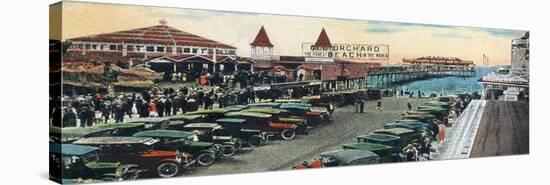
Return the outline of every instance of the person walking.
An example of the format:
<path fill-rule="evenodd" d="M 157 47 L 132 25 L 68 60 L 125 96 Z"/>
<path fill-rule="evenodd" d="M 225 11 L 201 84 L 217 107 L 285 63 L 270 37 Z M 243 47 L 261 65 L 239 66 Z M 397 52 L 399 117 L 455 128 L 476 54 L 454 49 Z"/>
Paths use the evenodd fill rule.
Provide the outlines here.
<path fill-rule="evenodd" d="M 407 107 L 410 112 L 412 110 L 412 106 L 410 102 L 407 102 Z"/>
<path fill-rule="evenodd" d="M 115 119 L 115 123 L 120 123 L 124 121 L 124 118 L 125 110 L 123 106 L 120 102 L 117 102 L 115 106 L 114 107 L 114 111 L 113 109 Z"/>
<path fill-rule="evenodd" d="M 365 101 L 366 100 L 360 99 L 360 113 L 364 113 Z"/>
<path fill-rule="evenodd" d="M 376 111 L 382 111 L 383 110 L 382 107 L 382 103 L 383 102 L 379 101 L 377 103 Z"/>
<path fill-rule="evenodd" d="M 156 106 L 157 104 L 157 109 L 158 117 L 164 117 L 165 105 L 165 101 L 164 99 L 160 99 L 157 103 Z"/>
<path fill-rule="evenodd" d="M 63 127 L 74 127 L 76 126 L 76 122 L 77 116 L 72 108 L 65 108 L 65 110 L 63 118 Z"/>
<path fill-rule="evenodd" d="M 439 125 L 438 123 L 439 130 L 439 134 L 438 132 L 437 138 L 439 142 L 443 142 L 445 139 L 446 126 L 444 124 L 440 123 Z"/>
<path fill-rule="evenodd" d="M 156 100 L 152 100 L 150 104 L 149 102 L 149 116 L 154 117 L 158 116 L 158 112 L 157 107 Z"/>

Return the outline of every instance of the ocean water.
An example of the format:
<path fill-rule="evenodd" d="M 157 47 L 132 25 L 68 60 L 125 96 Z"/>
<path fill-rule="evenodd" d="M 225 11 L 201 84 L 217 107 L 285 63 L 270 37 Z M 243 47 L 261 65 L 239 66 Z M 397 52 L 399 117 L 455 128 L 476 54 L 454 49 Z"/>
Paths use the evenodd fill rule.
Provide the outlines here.
<path fill-rule="evenodd" d="M 422 92 L 426 95 L 433 93 L 440 94 L 454 94 L 460 92 L 464 92 L 471 93 L 475 91 L 479 93 L 483 90 L 483 86 L 478 81 L 480 78 L 490 72 L 494 71 L 494 68 L 488 68 L 476 67 L 476 77 L 453 77 L 435 78 L 433 79 L 416 81 L 404 84 L 398 85 L 391 87 L 398 90 L 402 90 L 416 93 L 420 90 Z"/>

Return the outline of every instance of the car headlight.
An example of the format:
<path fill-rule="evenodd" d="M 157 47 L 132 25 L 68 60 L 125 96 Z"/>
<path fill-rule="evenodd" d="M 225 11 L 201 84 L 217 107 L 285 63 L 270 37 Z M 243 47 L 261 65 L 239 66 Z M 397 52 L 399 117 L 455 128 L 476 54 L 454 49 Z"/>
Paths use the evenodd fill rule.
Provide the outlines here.
<path fill-rule="evenodd" d="M 178 150 L 176 152 L 176 161 L 180 163 L 181 163 L 183 157 L 182 153 Z"/>

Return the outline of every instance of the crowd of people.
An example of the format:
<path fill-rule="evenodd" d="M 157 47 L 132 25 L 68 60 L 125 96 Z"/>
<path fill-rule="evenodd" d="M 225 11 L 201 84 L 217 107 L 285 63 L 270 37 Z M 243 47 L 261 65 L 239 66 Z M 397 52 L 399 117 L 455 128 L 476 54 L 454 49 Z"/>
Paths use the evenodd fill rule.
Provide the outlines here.
<path fill-rule="evenodd" d="M 258 101 L 273 101 L 282 97 L 289 98 L 299 98 L 312 92 L 306 92 L 301 88 L 297 88 L 290 90 L 268 89 L 269 90 L 254 91 L 251 87 L 239 89 L 233 88 L 223 88 L 219 86 L 208 86 L 190 87 L 183 86 L 177 89 L 172 87 L 166 88 L 156 87 L 150 90 L 139 93 L 128 93 L 110 94 L 98 92 L 70 97 L 66 96 L 62 98 L 63 103 L 63 107 L 59 106 L 50 107 L 50 116 L 52 119 L 52 125 L 62 127 L 89 127 L 95 124 L 106 123 L 115 123 L 124 122 L 125 119 L 137 117 L 161 117 L 175 115 L 198 110 L 199 108 L 206 109 L 211 109 L 215 107 L 221 108 L 232 105 L 241 105 L 251 103 Z"/>

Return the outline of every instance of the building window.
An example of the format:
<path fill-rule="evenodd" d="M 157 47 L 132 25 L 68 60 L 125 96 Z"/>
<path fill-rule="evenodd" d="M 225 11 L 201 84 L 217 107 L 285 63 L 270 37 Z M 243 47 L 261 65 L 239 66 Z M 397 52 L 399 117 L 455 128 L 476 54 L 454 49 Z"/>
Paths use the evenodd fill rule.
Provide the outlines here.
<path fill-rule="evenodd" d="M 183 53 L 191 53 L 191 49 L 189 48 L 183 48 Z"/>
<path fill-rule="evenodd" d="M 198 53 L 198 48 L 192 48 L 192 53 L 194 54 Z"/>
<path fill-rule="evenodd" d="M 135 48 L 136 48 L 136 52 L 144 52 L 144 46 L 138 45 L 136 45 Z"/>
<path fill-rule="evenodd" d="M 176 52 L 180 54 L 184 52 L 183 51 L 181 47 L 177 47 L 176 50 Z"/>
<path fill-rule="evenodd" d="M 90 48 L 91 50 L 91 45 L 89 44 L 85 44 L 85 49 L 89 50 Z"/>
<path fill-rule="evenodd" d="M 129 52 L 133 51 L 133 45 L 127 45 L 127 51 L 131 51 Z"/>
<path fill-rule="evenodd" d="M 112 44 L 110 45 L 109 46 L 109 50 L 113 51 L 117 50 L 117 45 L 113 44 Z"/>
<path fill-rule="evenodd" d="M 222 71 L 224 71 L 224 64 L 220 64 L 219 66 L 219 70 Z"/>
<path fill-rule="evenodd" d="M 208 49 L 206 48 L 202 48 L 201 50 L 201 54 L 207 54 L 208 53 Z"/>
<path fill-rule="evenodd" d="M 96 44 L 91 44 L 91 49 L 93 50 L 97 50 L 98 49 L 98 45 Z"/>
<path fill-rule="evenodd" d="M 161 52 L 164 53 L 165 51 L 165 47 L 159 46 L 157 46 L 156 49 L 157 52 Z"/>
<path fill-rule="evenodd" d="M 236 54 L 235 50 L 229 50 L 228 54 L 231 55 L 235 55 Z"/>
<path fill-rule="evenodd" d="M 153 46 L 146 46 L 146 52 L 155 52 L 155 47 Z"/>

